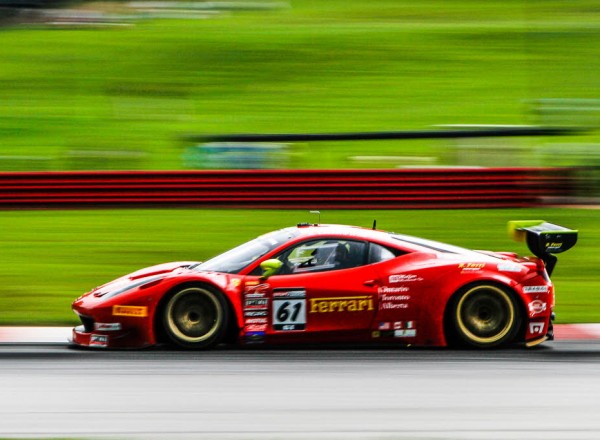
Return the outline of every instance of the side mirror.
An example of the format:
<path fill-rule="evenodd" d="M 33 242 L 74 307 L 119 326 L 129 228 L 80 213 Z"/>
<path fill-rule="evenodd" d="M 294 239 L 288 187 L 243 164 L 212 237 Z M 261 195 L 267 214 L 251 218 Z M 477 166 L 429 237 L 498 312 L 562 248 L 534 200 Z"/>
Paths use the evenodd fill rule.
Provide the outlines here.
<path fill-rule="evenodd" d="M 283 264 L 280 260 L 274 259 L 270 259 L 262 262 L 260 266 L 263 271 L 262 278 L 266 279 L 273 275 L 277 273 Z"/>

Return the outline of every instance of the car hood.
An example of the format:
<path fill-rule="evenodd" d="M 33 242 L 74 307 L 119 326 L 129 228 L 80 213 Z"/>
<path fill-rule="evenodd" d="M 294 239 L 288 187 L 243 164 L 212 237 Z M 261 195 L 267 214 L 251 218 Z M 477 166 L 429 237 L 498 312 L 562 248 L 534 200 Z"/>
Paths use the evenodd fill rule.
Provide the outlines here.
<path fill-rule="evenodd" d="M 141 269 L 116 279 L 93 289 L 84 296 L 92 294 L 95 296 L 100 297 L 107 295 L 113 296 L 137 286 L 177 273 L 190 270 L 190 268 L 200 264 L 199 262 L 185 261 L 180 262 L 175 262 L 165 263 Z"/>

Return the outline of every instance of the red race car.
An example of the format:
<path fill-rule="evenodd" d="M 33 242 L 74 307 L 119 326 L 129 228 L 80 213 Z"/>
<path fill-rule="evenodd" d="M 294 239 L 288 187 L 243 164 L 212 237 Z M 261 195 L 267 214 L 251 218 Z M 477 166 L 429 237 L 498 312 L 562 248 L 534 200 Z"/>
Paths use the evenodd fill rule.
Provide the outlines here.
<path fill-rule="evenodd" d="M 513 236 L 526 240 L 535 257 L 520 257 L 510 252 L 475 251 L 424 239 L 372 229 L 337 225 L 303 224 L 266 234 L 204 262 L 174 262 L 143 269 L 94 289 L 74 301 L 73 309 L 84 324 L 73 329 L 72 342 L 80 346 L 122 348 L 139 348 L 167 342 L 189 349 L 207 349 L 225 341 L 244 345 L 313 343 L 379 343 L 422 346 L 465 346 L 488 348 L 514 343 L 524 343 L 531 346 L 552 338 L 554 289 L 549 277 L 556 262 L 554 254 L 569 250 L 576 242 L 578 232 L 541 221 L 518 221 L 509 223 Z"/>

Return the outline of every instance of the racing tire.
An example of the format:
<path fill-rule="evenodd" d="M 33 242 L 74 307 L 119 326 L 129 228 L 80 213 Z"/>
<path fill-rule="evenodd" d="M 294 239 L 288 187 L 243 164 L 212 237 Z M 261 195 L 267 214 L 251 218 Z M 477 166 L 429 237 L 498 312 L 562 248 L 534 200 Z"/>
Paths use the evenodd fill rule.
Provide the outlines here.
<path fill-rule="evenodd" d="M 457 294 L 452 312 L 452 319 L 455 335 L 462 344 L 476 348 L 487 348 L 498 347 L 511 342 L 517 334 L 521 325 L 520 310 L 512 294 L 506 289 L 494 284 L 483 284 L 471 285 Z"/>
<path fill-rule="evenodd" d="M 226 300 L 221 293 L 205 286 L 188 286 L 175 291 L 166 303 L 163 312 L 163 327 L 169 339 L 179 347 L 187 349 L 207 349 L 215 346 L 222 340 L 226 333 L 229 316 L 229 308 Z"/>

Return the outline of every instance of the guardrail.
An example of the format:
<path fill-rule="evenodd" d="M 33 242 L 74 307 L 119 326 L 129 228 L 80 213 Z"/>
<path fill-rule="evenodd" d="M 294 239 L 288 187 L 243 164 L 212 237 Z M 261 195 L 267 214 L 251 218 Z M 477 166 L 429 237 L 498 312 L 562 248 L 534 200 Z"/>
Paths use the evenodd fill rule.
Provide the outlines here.
<path fill-rule="evenodd" d="M 571 175 L 573 170 L 564 168 L 486 168 L 448 169 L 357 170 L 236 170 L 214 171 L 152 171 L 58 172 L 0 173 L 0 209 L 25 208 L 126 207 L 159 206 L 284 208 L 304 209 L 327 208 L 331 209 L 474 208 L 525 207 L 542 205 L 544 197 L 566 197 L 572 194 L 575 181 Z"/>

